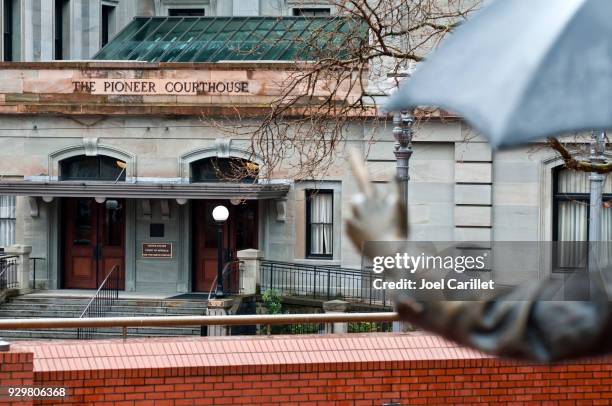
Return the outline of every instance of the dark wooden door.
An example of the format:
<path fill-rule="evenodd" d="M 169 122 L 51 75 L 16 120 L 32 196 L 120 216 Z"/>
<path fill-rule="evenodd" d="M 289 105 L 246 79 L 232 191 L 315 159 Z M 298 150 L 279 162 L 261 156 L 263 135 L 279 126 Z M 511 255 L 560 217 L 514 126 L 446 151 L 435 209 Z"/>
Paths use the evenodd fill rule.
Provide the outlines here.
<path fill-rule="evenodd" d="M 113 268 L 116 265 L 119 271 L 119 289 L 125 289 L 125 201 L 119 199 L 117 209 L 108 209 L 105 204 L 98 204 L 98 226 L 100 238 L 98 240 L 98 287 L 102 283 L 104 279 Z"/>
<path fill-rule="evenodd" d="M 69 289 L 96 289 L 115 265 L 119 266 L 119 273 L 120 289 L 124 289 L 125 228 L 125 217 L 124 202 L 120 201 L 117 209 L 108 209 L 104 203 L 100 204 L 91 198 L 71 198 L 64 200 L 62 207 L 63 231 L 63 287 Z"/>
<path fill-rule="evenodd" d="M 214 291 L 214 285 L 217 274 L 217 237 L 218 227 L 211 215 L 213 210 L 217 205 L 223 205 L 229 209 L 229 217 L 223 226 L 223 244 L 225 252 L 225 260 L 235 259 L 236 251 L 249 248 L 257 248 L 258 238 L 258 230 L 257 201 L 247 201 L 237 205 L 233 205 L 228 201 L 203 200 L 195 202 L 193 207 L 194 229 L 194 247 L 193 263 L 194 267 L 193 290 L 200 292 Z M 237 278 L 237 274 L 232 276 Z"/>

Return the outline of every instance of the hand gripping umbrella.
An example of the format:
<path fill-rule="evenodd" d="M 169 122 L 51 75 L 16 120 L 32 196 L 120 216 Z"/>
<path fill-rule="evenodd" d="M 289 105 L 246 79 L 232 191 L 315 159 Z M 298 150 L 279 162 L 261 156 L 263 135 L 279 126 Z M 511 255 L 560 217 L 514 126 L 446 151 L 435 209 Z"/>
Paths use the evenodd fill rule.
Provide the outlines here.
<path fill-rule="evenodd" d="M 612 128 L 612 0 L 497 0 L 482 10 L 447 39 L 431 58 L 423 63 L 411 78 L 405 81 L 384 107 L 388 111 L 396 111 L 419 106 L 434 106 L 456 112 L 490 140 L 495 147 L 516 145 L 547 136 L 596 128 Z"/>

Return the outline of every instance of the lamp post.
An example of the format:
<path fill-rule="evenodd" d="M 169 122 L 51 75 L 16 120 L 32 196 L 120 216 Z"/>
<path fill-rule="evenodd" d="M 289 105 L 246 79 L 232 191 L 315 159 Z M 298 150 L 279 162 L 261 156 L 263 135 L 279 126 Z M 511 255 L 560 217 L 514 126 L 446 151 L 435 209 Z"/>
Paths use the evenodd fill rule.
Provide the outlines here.
<path fill-rule="evenodd" d="M 217 250 L 218 248 L 217 257 L 217 283 L 215 295 L 216 298 L 222 298 L 225 296 L 223 290 L 223 251 L 223 227 L 225 222 L 229 216 L 229 212 L 227 208 L 223 205 L 219 205 L 213 209 L 212 215 L 217 225 Z"/>
<path fill-rule="evenodd" d="M 413 117 L 407 112 L 403 112 L 394 114 L 393 121 L 394 125 L 393 134 L 396 143 L 394 147 L 394 154 L 396 158 L 396 177 L 398 181 L 400 197 L 406 209 L 405 217 L 407 222 L 409 221 L 408 212 L 409 180 L 410 180 L 409 171 L 409 162 L 413 152 L 412 145 L 413 132 L 412 128 L 413 122 Z M 395 321 L 392 327 L 393 332 L 400 332 L 404 331 L 404 323 Z M 406 224 L 406 231 L 408 228 L 408 224 Z"/>
<path fill-rule="evenodd" d="M 393 120 L 394 126 L 393 131 L 393 135 L 396 142 L 394 149 L 394 154 L 396 158 L 396 176 L 399 182 L 400 192 L 401 199 L 405 205 L 405 210 L 408 211 L 409 179 L 410 181 L 409 170 L 409 161 L 413 153 L 412 144 L 413 132 L 412 128 L 414 120 L 412 116 L 407 112 L 395 113 Z M 406 221 L 408 221 L 408 214 L 406 211 Z"/>

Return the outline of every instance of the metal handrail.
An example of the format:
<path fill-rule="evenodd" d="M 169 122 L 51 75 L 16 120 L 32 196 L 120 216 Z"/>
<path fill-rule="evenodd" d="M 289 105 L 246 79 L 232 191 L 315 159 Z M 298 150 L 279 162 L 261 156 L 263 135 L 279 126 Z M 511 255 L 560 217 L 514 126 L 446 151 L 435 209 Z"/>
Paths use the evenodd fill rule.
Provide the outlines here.
<path fill-rule="evenodd" d="M 2 277 L 6 271 L 7 271 L 8 267 L 3 267 L 5 268 L 0 269 L 0 277 Z M 11 258 L 8 256 L 2 256 L 1 258 L 0 256 L 0 261 L 4 260 L 2 259 Z M 17 258 L 16 256 L 15 258 Z"/>
<path fill-rule="evenodd" d="M 106 313 L 110 311 L 114 303 L 118 300 L 119 292 L 119 266 L 115 265 L 111 269 L 102 282 L 96 292 L 87 304 L 80 316 L 79 319 L 83 319 L 86 314 L 89 317 L 103 317 Z M 93 331 L 90 329 L 77 328 L 77 339 L 84 339 L 91 338 Z"/>
<path fill-rule="evenodd" d="M 1 265 L 0 274 L 0 291 L 2 291 L 9 288 L 18 287 L 17 274 L 16 276 L 17 268 L 17 262 L 16 262 L 19 257 L 14 255 L 7 255 L 3 256 L 0 256 L 0 267 Z M 12 275 L 15 280 L 11 282 L 8 272 L 12 270 L 16 275 Z M 8 259 L 13 259 L 13 262 L 7 263 Z M 6 284 L 2 282 L 6 280 Z"/>
<path fill-rule="evenodd" d="M 101 291 L 105 288 L 108 281 L 111 276 L 120 268 L 116 264 L 107 275 L 94 295 L 90 300 L 84 309 L 79 318 L 83 318 L 83 317 L 90 309 L 93 302 L 98 298 Z M 114 293 L 116 293 L 116 298 L 118 298 L 118 286 L 113 287 L 113 296 L 115 296 Z"/>
<path fill-rule="evenodd" d="M 237 260 L 233 260 L 226 263 L 222 271 L 222 276 L 223 278 L 226 274 L 231 265 L 233 265 L 237 263 L 239 264 L 243 261 Z M 211 285 L 207 299 L 210 300 L 215 289 L 217 284 L 218 276 L 219 275 L 217 275 Z"/>
<path fill-rule="evenodd" d="M 314 323 L 369 322 L 391 322 L 401 320 L 397 312 L 379 312 L 377 313 L 347 313 L 301 314 L 257 315 L 209 316 L 175 316 L 153 317 L 112 317 L 90 318 L 50 318 L 28 319 L 0 319 L 0 330 L 37 329 L 73 328 L 134 327 L 164 327 L 187 326 L 202 326 L 270 325 Z"/>
<path fill-rule="evenodd" d="M 32 279 L 32 287 L 35 291 L 36 289 L 36 277 L 37 261 L 43 261 L 47 259 L 43 257 L 29 257 L 33 264 Z M 47 270 L 47 280 L 48 278 L 48 268 Z"/>

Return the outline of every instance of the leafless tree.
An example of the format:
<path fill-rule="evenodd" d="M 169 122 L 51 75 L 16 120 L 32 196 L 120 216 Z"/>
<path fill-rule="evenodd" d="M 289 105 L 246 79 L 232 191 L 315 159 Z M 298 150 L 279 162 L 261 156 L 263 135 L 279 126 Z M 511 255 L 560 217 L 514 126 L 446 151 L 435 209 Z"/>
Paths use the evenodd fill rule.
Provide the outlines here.
<path fill-rule="evenodd" d="M 298 179 L 317 179 L 323 176 L 336 157 L 349 133 L 348 127 L 351 123 L 369 121 L 375 130 L 379 119 L 378 99 L 394 87 L 451 32 L 481 6 L 484 0 L 329 0 L 338 17 L 332 22 L 310 30 L 309 34 L 296 39 L 302 43 L 295 46 L 302 51 L 296 57 L 293 70 L 278 78 L 279 95 L 271 102 L 265 115 L 256 120 L 240 119 L 237 126 L 233 120 L 230 126 L 216 120 L 215 124 L 222 130 L 251 140 L 251 151 L 262 159 L 263 166 L 255 169 L 259 177 L 267 178 L 280 171 L 283 177 Z M 545 146 L 553 149 L 562 157 L 567 167 L 577 171 L 607 173 L 612 171 L 612 164 L 591 163 L 584 159 L 584 142 L 561 141 L 557 138 L 549 138 Z M 415 111 L 417 123 L 431 118 L 444 119 L 448 113 L 435 109 L 420 109 Z M 232 178 L 252 177 L 254 169 L 238 166 L 231 173 Z M 263 37 L 253 39 L 265 47 L 270 39 Z M 241 114 L 237 110 L 228 122 Z M 257 52 L 256 46 L 245 52 Z M 304 0 L 304 4 L 312 5 L 311 1 Z"/>
<path fill-rule="evenodd" d="M 481 0 L 331 0 L 331 4 L 338 17 L 331 22 L 309 30 L 311 34 L 299 36 L 297 48 L 302 51 L 296 56 L 295 69 L 279 80 L 280 93 L 270 105 L 267 114 L 259 120 L 242 120 L 242 124 L 226 126 L 218 122 L 220 128 L 251 139 L 252 151 L 264 160 L 260 177 L 269 176 L 280 168 L 287 177 L 317 179 L 325 173 L 347 136 L 349 125 L 356 121 L 370 120 L 376 123 L 378 115 L 377 97 L 393 86 L 434 48 L 450 32 L 467 18 L 480 4 Z M 261 43 L 265 44 L 266 38 L 261 38 Z"/>

